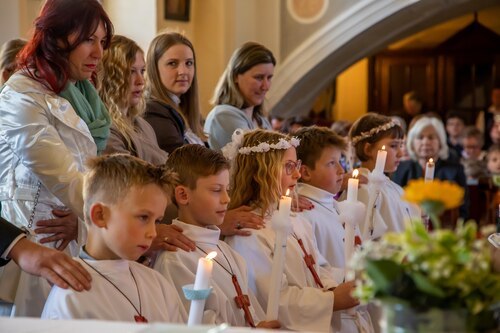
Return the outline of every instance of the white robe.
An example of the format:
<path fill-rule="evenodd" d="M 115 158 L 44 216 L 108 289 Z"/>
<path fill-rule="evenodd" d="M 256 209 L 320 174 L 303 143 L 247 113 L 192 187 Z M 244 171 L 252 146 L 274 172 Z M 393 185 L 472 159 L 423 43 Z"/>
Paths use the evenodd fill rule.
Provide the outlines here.
<path fill-rule="evenodd" d="M 234 299 L 237 295 L 231 276 L 221 265 L 230 271 L 232 270 L 237 277 L 243 293 L 249 296 L 251 313 L 255 324 L 265 319 L 265 315 L 252 291 L 248 289 L 248 280 L 245 260 L 224 242 L 219 240 L 220 230 L 214 226 L 204 228 L 184 223 L 176 219 L 171 224 L 181 227 L 184 235 L 195 241 L 197 246 L 207 252 L 216 251 L 217 255 L 213 267 L 211 285 L 213 289 L 205 304 L 205 310 L 203 320 L 203 324 L 217 324 L 228 323 L 233 326 L 248 326 L 245 320 L 243 309 L 238 308 Z M 163 251 L 156 260 L 155 268 L 176 287 L 179 294 L 183 295 L 182 286 L 194 283 L 199 258 L 207 256 L 198 248 L 196 251 L 190 252 L 179 250 L 175 252 Z M 189 313 L 190 302 L 181 295 L 185 309 Z"/>
<path fill-rule="evenodd" d="M 389 179 L 388 177 L 384 176 L 384 181 L 380 187 L 380 193 L 373 208 L 366 207 L 366 219 L 361 223 L 360 228 L 363 240 L 372 239 L 377 239 L 387 232 L 393 232 L 402 233 L 406 228 L 406 223 L 413 223 L 416 221 L 421 221 L 421 211 L 417 206 L 402 199 L 403 194 L 403 190 L 400 186 Z M 370 192 L 368 184 L 362 184 L 358 192 L 358 200 L 368 206 Z M 366 177 L 369 175 L 369 170 L 365 168 L 358 168 L 360 174 Z M 347 194 L 344 192 L 341 197 L 341 200 L 345 200 Z M 373 232 L 369 231 L 373 228 Z"/>
<path fill-rule="evenodd" d="M 141 301 L 142 315 L 150 322 L 160 322 L 183 323 L 187 322 L 187 315 L 181 303 L 175 288 L 157 272 L 138 263 L 126 260 L 94 260 L 86 259 L 86 261 L 109 279 L 127 296 L 137 309 L 139 309 L 139 291 Z M 128 300 L 108 281 L 102 277 L 78 258 L 80 262 L 92 276 L 92 286 L 90 291 L 77 292 L 71 289 L 64 289 L 54 286 L 49 295 L 42 314 L 42 318 L 49 319 L 86 319 L 120 321 L 134 322 L 134 316 L 138 314 Z M 137 283 L 136 285 L 129 270 L 132 271 Z"/>
<path fill-rule="evenodd" d="M 313 256 L 316 263 L 315 268 L 320 278 L 324 288 L 317 287 L 313 278 L 303 259 L 304 255 L 296 239 L 291 234 L 287 240 L 287 244 L 283 278 L 280 296 L 278 318 L 284 329 L 302 331 L 329 332 L 337 331 L 342 332 L 359 332 L 353 320 L 340 321 L 340 313 L 333 313 L 334 295 L 329 289 L 338 285 L 329 270 L 322 267 L 317 263 L 322 259 L 317 249 L 310 224 L 297 215 L 292 214 L 291 219 L 293 231 L 297 237 L 302 239 L 307 252 Z M 269 280 L 271 275 L 275 238 L 275 234 L 271 226 L 270 218 L 266 218 L 267 227 L 259 230 L 251 230 L 252 234 L 248 237 L 234 236 L 226 238 L 227 243 L 246 259 L 249 272 L 250 287 L 256 294 L 263 309 L 267 309 L 269 289 Z"/>
<path fill-rule="evenodd" d="M 345 231 L 342 223 L 340 219 L 338 207 L 336 201 L 331 193 L 310 185 L 303 183 L 298 183 L 298 194 L 307 198 L 314 204 L 313 210 L 305 210 L 300 214 L 311 224 L 319 251 L 331 266 L 340 268 L 345 267 L 344 246 L 344 241 Z"/>

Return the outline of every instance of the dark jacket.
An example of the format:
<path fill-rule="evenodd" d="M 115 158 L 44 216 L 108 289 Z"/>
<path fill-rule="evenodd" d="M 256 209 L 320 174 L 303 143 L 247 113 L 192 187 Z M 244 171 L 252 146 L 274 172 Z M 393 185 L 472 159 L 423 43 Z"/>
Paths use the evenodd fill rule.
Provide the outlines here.
<path fill-rule="evenodd" d="M 459 163 L 452 160 L 446 160 L 438 159 L 435 165 L 435 177 L 436 179 L 452 181 L 454 182 L 463 188 L 465 192 L 464 197 L 464 202 L 460 208 L 460 216 L 464 218 L 468 218 L 469 204 L 469 199 L 465 173 L 462 165 Z M 422 178 L 425 176 L 422 168 L 418 162 L 411 160 L 401 162 L 396 171 L 391 177 L 393 181 L 403 187 L 406 186 L 409 180 Z"/>
<path fill-rule="evenodd" d="M 12 224 L 8 222 L 4 219 L 0 217 L 0 256 L 5 251 L 16 238 L 19 235 L 23 233 L 23 231 Z M 8 261 L 0 259 L 0 267 L 8 263 Z"/>
<path fill-rule="evenodd" d="M 177 148 L 186 144 L 184 137 L 184 135 L 186 128 L 183 118 L 172 106 L 155 100 L 149 100 L 146 105 L 146 111 L 144 118 L 151 126 L 155 132 L 159 147 L 166 152 L 170 153 Z"/>

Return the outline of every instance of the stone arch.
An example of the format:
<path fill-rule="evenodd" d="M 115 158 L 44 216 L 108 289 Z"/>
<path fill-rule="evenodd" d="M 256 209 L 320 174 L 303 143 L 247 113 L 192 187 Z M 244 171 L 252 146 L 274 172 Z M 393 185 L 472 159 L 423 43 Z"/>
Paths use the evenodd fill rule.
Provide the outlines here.
<path fill-rule="evenodd" d="M 427 28 L 458 16 L 498 4 L 499 0 L 376 0 L 358 2 L 344 12 L 340 14 L 304 42 L 277 67 L 272 89 L 269 95 L 269 105 L 272 114 L 280 115 L 285 118 L 304 113 L 309 110 L 316 96 L 339 74 L 355 62 L 382 49 L 391 43 Z"/>

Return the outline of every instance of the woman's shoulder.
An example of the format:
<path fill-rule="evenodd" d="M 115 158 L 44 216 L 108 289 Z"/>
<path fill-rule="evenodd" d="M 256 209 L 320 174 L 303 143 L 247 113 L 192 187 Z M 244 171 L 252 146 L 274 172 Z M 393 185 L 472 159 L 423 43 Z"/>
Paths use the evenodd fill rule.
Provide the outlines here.
<path fill-rule="evenodd" d="M 233 116 L 243 112 L 242 111 L 242 110 L 234 106 L 226 104 L 220 104 L 222 105 L 217 105 L 213 107 L 211 111 L 209 112 L 208 116 L 215 117 L 223 116 L 227 115 L 231 115 Z"/>
<path fill-rule="evenodd" d="M 171 112 L 176 112 L 174 108 L 166 103 L 163 103 L 157 100 L 149 99 L 146 103 L 145 115 L 143 116 L 147 117 L 153 115 L 160 115 L 164 117 L 167 116 L 171 116 Z"/>
<path fill-rule="evenodd" d="M 50 90 L 42 83 L 36 80 L 24 73 L 20 71 L 18 71 L 10 77 L 8 81 L 5 84 L 6 91 L 10 90 L 15 93 L 24 94 L 28 94 L 32 93 L 35 94 L 52 95 L 56 96 L 54 92 Z"/>

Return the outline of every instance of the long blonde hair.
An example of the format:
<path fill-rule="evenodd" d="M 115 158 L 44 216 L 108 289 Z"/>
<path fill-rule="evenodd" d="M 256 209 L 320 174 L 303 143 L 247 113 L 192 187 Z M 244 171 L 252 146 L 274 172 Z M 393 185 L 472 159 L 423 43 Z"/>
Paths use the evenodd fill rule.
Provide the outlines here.
<path fill-rule="evenodd" d="M 176 32 L 167 32 L 158 35 L 153 39 L 149 47 L 147 55 L 147 74 L 149 85 L 149 90 L 150 98 L 168 105 L 177 110 L 182 117 L 186 125 L 199 137 L 204 140 L 206 139 L 201 123 L 201 117 L 198 96 L 198 87 L 196 69 L 197 65 L 195 52 L 192 44 L 186 36 Z M 188 46 L 191 50 L 193 54 L 194 64 L 194 74 L 191 86 L 186 93 L 180 96 L 181 101 L 179 106 L 172 100 L 167 89 L 162 83 L 158 67 L 158 61 L 167 50 L 173 46 L 179 44 Z"/>
<path fill-rule="evenodd" d="M 143 114 L 145 110 L 145 102 L 144 95 L 138 105 L 129 108 L 128 104 L 130 91 L 130 84 L 131 68 L 135 61 L 137 52 L 144 54 L 141 48 L 132 40 L 124 36 L 114 35 L 109 48 L 104 54 L 101 68 L 98 74 L 99 95 L 109 111 L 113 124 L 116 128 L 125 138 L 129 147 L 132 147 L 131 138 L 135 131 L 134 126 L 135 119 Z M 128 110 L 126 114 L 122 113 L 123 108 Z"/>
<path fill-rule="evenodd" d="M 257 208 L 261 210 L 263 217 L 277 203 L 282 194 L 281 184 L 281 180 L 283 169 L 282 161 L 286 150 L 282 149 L 272 149 L 266 152 L 252 153 L 248 155 L 238 154 L 233 162 L 230 189 L 231 187 L 231 200 L 229 206 L 230 209 L 239 207 L 243 205 L 247 205 L 253 208 Z M 259 143 L 266 142 L 271 144 L 276 143 L 282 138 L 289 139 L 286 135 L 276 132 L 260 129 L 256 129 L 245 134 L 241 146 L 246 147 L 257 146 Z"/>

